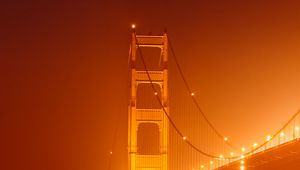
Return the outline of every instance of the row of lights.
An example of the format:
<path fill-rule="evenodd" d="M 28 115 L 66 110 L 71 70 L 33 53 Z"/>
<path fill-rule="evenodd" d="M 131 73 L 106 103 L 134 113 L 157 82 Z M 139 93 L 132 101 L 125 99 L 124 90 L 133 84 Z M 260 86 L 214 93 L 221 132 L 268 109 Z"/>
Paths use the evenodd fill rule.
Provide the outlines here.
<path fill-rule="evenodd" d="M 244 155 L 242 153 L 241 158 L 242 160 L 240 162 L 240 170 L 244 170 L 245 168 L 244 162 L 245 163 L 244 159 Z M 266 141 L 270 141 L 272 138 L 273 137 L 269 135 L 266 137 Z M 253 144 L 253 148 L 256 148 L 258 144 L 256 142 L 254 143 Z M 247 149 L 243 147 L 242 146 L 241 151 L 244 153 L 246 150 Z M 295 128 L 295 131 L 299 131 L 300 129 L 297 125 Z M 224 157 L 221 153 L 219 156 L 220 159 L 223 159 Z M 230 152 L 230 156 L 232 157 L 234 156 L 234 152 Z M 135 29 L 136 26 L 133 23 L 132 25 L 132 29 Z M 284 132 L 281 132 L 280 135 L 282 137 L 285 135 Z M 195 96 L 195 93 L 191 92 L 190 94 L 191 96 Z M 224 141 L 228 141 L 228 137 L 224 137 Z M 184 141 L 188 138 L 185 136 L 183 136 L 183 139 Z M 202 165 L 200 167 L 201 169 L 205 169 L 203 168 L 206 166 Z M 213 165 L 214 162 L 212 161 L 210 161 L 210 165 Z M 156 96 L 159 94 L 156 92 L 154 92 L 154 95 Z M 114 153 L 110 152 L 110 156 L 111 155 Z M 192 170 L 194 170 L 193 168 Z"/>
<path fill-rule="evenodd" d="M 244 162 L 246 162 L 242 159 L 244 159 L 244 155 L 242 153 L 241 158 L 242 160 L 241 161 L 240 170 L 244 170 L 245 169 Z M 266 141 L 270 141 L 272 138 L 273 137 L 269 135 L 266 137 Z M 256 143 L 257 142 L 253 143 L 253 148 L 255 148 L 259 145 Z M 242 146 L 241 151 L 244 153 L 246 150 L 247 149 L 243 147 Z M 297 125 L 295 128 L 295 131 L 299 131 L 300 129 Z M 219 156 L 220 159 L 223 159 L 224 157 L 221 153 Z M 224 137 L 224 141 L 228 142 L 228 137 Z M 282 137 L 285 135 L 284 132 L 281 132 L 280 135 Z M 233 157 L 234 155 L 234 153 L 232 152 L 230 152 L 230 156 Z M 187 140 L 187 137 L 185 136 L 183 136 L 183 140 Z M 191 92 L 193 93 L 190 93 L 191 96 L 195 96 L 195 93 Z M 204 165 L 201 165 L 200 168 L 203 169 L 204 169 Z M 153 92 L 155 93 L 153 94 L 157 96 L 158 94 L 157 92 Z M 210 162 L 211 165 L 215 162 L 211 161 Z M 135 27 L 134 25 L 133 28 Z"/>
<path fill-rule="evenodd" d="M 245 161 L 243 160 L 240 161 L 241 166 L 240 164 L 240 170 L 244 170 L 245 168 L 245 164 L 244 166 Z M 200 169 L 204 169 L 206 167 L 204 165 L 200 165 Z M 212 161 L 210 161 L 210 165 L 213 165 L 215 163 Z M 191 170 L 196 170 L 194 169 L 193 169 Z"/>
<path fill-rule="evenodd" d="M 245 170 L 245 159 L 244 161 L 245 156 L 242 154 L 241 153 L 240 170 Z M 270 141 L 272 138 L 271 134 L 266 137 L 266 141 Z M 259 144 L 255 142 L 254 144 L 253 142 L 253 148 L 256 148 L 258 145 Z M 280 133 L 280 137 L 284 137 L 286 133 L 282 132 Z M 246 150 L 246 148 L 244 147 L 241 148 L 242 153 L 244 153 Z M 225 158 L 224 157 L 221 153 L 219 156 L 219 157 L 221 160 Z M 299 131 L 300 129 L 300 127 L 296 126 L 295 129 L 295 131 Z M 234 152 L 230 152 L 230 156 L 232 157 L 234 156 Z M 224 141 L 228 141 L 228 137 L 224 137 Z M 202 165 L 201 164 L 200 169 L 204 169 L 204 167 L 206 166 Z M 215 163 L 212 161 L 210 161 L 210 165 L 212 165 Z M 183 139 L 184 140 L 188 139 L 184 136 Z M 192 170 L 194 170 L 193 168 Z"/>
<path fill-rule="evenodd" d="M 189 95 L 194 96 L 195 96 L 195 93 L 192 93 Z M 154 92 L 154 95 L 158 95 L 158 93 L 156 92 Z"/>
<path fill-rule="evenodd" d="M 246 157 L 242 154 L 241 153 L 241 158 L 242 160 L 240 162 L 240 170 L 245 170 L 245 165 L 244 165 L 245 163 L 244 158 Z M 271 134 L 266 137 L 266 141 L 270 141 L 272 138 Z M 253 148 L 256 148 L 258 145 L 255 141 L 253 144 Z M 246 148 L 244 147 L 241 148 L 242 153 L 244 153 L 246 150 Z M 220 153 L 219 157 L 221 160 L 224 159 L 224 156 L 221 154 Z M 295 131 L 299 131 L 300 129 L 297 125 L 295 128 Z M 281 132 L 280 135 L 281 137 L 285 136 L 284 132 Z M 228 141 L 228 137 L 224 137 L 224 141 L 226 142 Z M 232 157 L 234 156 L 234 152 L 230 152 L 230 156 Z M 188 139 L 187 138 L 186 136 L 183 136 L 183 139 L 184 141 Z M 195 97 L 195 93 L 192 92 L 192 93 L 189 94 L 193 97 L 194 95 Z M 206 166 L 202 165 L 200 167 L 201 169 L 205 169 L 203 168 Z M 212 161 L 210 161 L 210 165 L 213 165 L 214 162 Z M 158 93 L 156 92 L 153 94 L 158 95 Z M 193 168 L 192 170 L 194 170 Z"/>
<path fill-rule="evenodd" d="M 243 158 L 240 162 L 240 170 L 244 170 L 245 168 L 245 164 L 244 166 L 245 162 Z"/>

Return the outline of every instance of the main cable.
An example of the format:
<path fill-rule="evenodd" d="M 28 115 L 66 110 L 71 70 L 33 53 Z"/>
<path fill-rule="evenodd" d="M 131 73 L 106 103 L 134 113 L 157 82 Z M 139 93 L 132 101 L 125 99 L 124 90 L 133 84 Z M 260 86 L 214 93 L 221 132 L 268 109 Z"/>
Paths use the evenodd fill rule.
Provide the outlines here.
<path fill-rule="evenodd" d="M 175 52 L 170 39 L 168 35 L 168 41 L 171 52 L 177 68 L 183 81 L 186 88 L 189 94 L 192 94 L 192 90 L 191 89 L 185 77 L 177 59 Z M 223 140 L 225 139 L 225 136 L 222 135 L 209 120 L 198 103 L 196 99 L 193 95 L 191 95 L 192 100 L 196 107 L 207 123 L 217 135 L 219 137 Z M 224 142 L 232 148 L 232 149 L 236 150 L 238 149 L 229 142 L 227 141 Z"/>
<path fill-rule="evenodd" d="M 180 137 L 185 138 L 184 141 L 192 148 L 201 154 L 210 158 L 217 159 L 219 159 L 219 157 L 206 152 L 200 149 L 196 146 L 194 145 L 187 139 L 185 137 L 182 133 L 177 127 L 175 123 L 171 118 L 164 107 L 159 96 L 157 95 L 156 94 L 156 99 L 157 99 L 166 117 Z M 139 43 L 137 40 L 136 34 L 134 30 L 134 36 L 138 47 L 138 51 L 141 57 L 142 63 L 144 67 L 148 78 L 150 82 L 151 87 L 154 93 L 155 92 L 156 92 L 153 81 L 150 76 L 150 74 L 144 59 L 143 54 L 140 48 L 139 47 Z M 279 135 L 279 133 L 283 130 L 300 114 L 300 110 L 299 110 L 292 116 L 286 124 L 280 128 L 277 132 L 272 135 L 272 140 L 273 138 L 273 137 Z M 250 151 L 243 154 L 242 155 L 242 156 L 246 156 L 251 154 L 255 151 L 256 151 L 266 145 L 270 141 L 266 141 L 254 149 L 253 149 Z M 241 157 L 239 156 L 233 156 L 229 157 L 223 157 L 223 159 L 235 159 Z M 179 66 L 178 62 L 176 57 L 172 46 L 170 42 L 169 40 L 169 42 L 171 47 L 170 48 L 173 53 L 174 56 L 173 57 L 175 56 L 178 66 Z M 188 91 L 191 92 L 189 86 L 187 86 Z M 218 136 L 220 137 L 224 137 L 219 133 L 215 133 L 220 135 Z M 186 85 L 188 85 L 186 81 L 184 78 Z M 201 109 L 199 105 L 198 104 L 200 110 Z M 182 75 L 182 71 L 180 71 Z M 194 100 L 197 102 L 194 98 L 193 100 Z M 208 120 L 205 116 L 206 120 Z M 211 122 L 210 125 L 212 125 Z M 214 131 L 217 132 L 219 131 Z"/>
<path fill-rule="evenodd" d="M 172 55 L 179 72 L 182 79 L 188 92 L 191 94 L 192 92 L 190 87 L 185 77 L 177 59 L 175 52 L 170 39 L 170 36 L 168 36 L 168 41 L 170 49 L 173 55 Z M 224 139 L 224 137 L 213 125 L 208 119 L 205 114 L 202 110 L 200 106 L 194 96 L 191 96 L 194 103 L 201 114 L 209 125 L 213 130 L 219 137 Z M 289 119 L 287 123 L 283 126 L 274 134 L 270 137 L 273 139 L 273 137 L 278 135 L 283 130 L 296 118 L 299 113 L 300 115 L 300 110 L 299 110 Z M 251 154 L 261 148 L 268 144 L 269 141 L 266 141 L 254 149 L 250 151 L 245 153 L 244 156 Z M 235 146 L 234 146 L 229 142 L 227 141 L 226 143 L 231 147 L 236 150 L 237 150 Z M 231 159 L 234 158 L 238 158 L 238 156 L 234 156 L 236 157 L 230 157 Z"/>
<path fill-rule="evenodd" d="M 300 114 L 300 110 L 297 111 L 297 112 L 293 114 L 293 116 L 289 119 L 287 123 L 286 123 L 278 130 L 271 136 L 271 140 L 273 140 L 273 138 L 281 133 L 294 119 Z M 269 141 L 266 141 L 254 149 L 244 154 L 245 156 L 249 155 L 263 147 L 269 143 Z"/>
<path fill-rule="evenodd" d="M 214 158 L 215 159 L 219 157 L 214 155 L 213 155 L 202 150 L 196 146 L 194 145 L 187 139 L 185 137 L 182 133 L 178 128 L 167 112 L 162 102 L 161 101 L 160 97 L 157 95 L 156 94 L 156 98 L 158 101 L 160 106 L 161 106 L 164 113 L 170 123 L 175 130 L 178 134 L 180 137 L 184 138 L 184 141 L 192 148 L 198 152 L 210 158 Z M 145 61 L 143 54 L 140 48 L 139 49 L 139 44 L 138 40 L 136 36 L 136 34 L 134 31 L 134 35 L 136 42 L 138 51 L 141 57 L 141 60 L 145 70 L 148 78 L 150 82 L 151 87 L 154 93 L 155 92 L 156 92 L 153 81 L 152 80 L 150 76 L 150 74 L 146 64 Z"/>

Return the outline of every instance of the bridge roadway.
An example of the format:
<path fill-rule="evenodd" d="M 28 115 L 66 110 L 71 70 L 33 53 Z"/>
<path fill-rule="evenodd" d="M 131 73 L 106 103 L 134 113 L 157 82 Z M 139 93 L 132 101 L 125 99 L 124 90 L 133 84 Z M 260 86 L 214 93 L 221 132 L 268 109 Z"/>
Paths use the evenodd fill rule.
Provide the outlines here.
<path fill-rule="evenodd" d="M 245 170 L 300 170 L 300 140 L 298 139 L 299 140 L 294 140 L 292 141 L 267 150 L 253 155 L 246 158 L 245 158 L 244 162 Z M 240 161 L 236 161 L 217 169 L 220 170 L 239 170 L 241 165 Z"/>

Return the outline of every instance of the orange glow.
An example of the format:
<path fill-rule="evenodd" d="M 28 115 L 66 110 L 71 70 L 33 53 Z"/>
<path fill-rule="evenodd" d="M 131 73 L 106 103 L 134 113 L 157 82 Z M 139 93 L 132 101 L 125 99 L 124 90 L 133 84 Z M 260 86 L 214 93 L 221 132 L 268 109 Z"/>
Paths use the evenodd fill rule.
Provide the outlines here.
<path fill-rule="evenodd" d="M 0 56 L 1 70 L 2 101 L 1 106 L 2 154 L 12 161 L 3 161 L 3 169 L 28 169 L 32 170 L 45 169 L 80 169 L 99 170 L 107 168 L 110 159 L 113 163 L 110 170 L 128 169 L 128 152 L 135 153 L 138 148 L 128 151 L 128 123 L 128 105 L 136 105 L 134 101 L 129 101 L 130 89 L 137 84 L 131 85 L 129 68 L 138 63 L 128 63 L 129 47 L 132 32 L 156 35 L 164 32 L 163 27 L 167 27 L 177 58 L 191 90 L 187 90 L 174 63 L 172 53 L 168 51 L 170 62 L 165 64 L 156 60 L 152 62 L 168 69 L 168 85 L 170 89 L 167 93 L 157 92 L 162 100 L 166 94 L 170 101 L 162 103 L 171 106 L 167 110 L 183 135 L 177 135 L 170 126 L 170 147 L 160 147 L 161 152 L 171 154 L 167 156 L 170 166 L 179 165 L 175 170 L 189 170 L 193 168 L 199 170 L 201 164 L 205 165 L 205 169 L 209 168 L 211 159 L 214 163 L 212 167 L 217 168 L 219 153 L 223 154 L 225 158 L 232 156 L 239 157 L 252 149 L 256 141 L 260 145 L 266 142 L 266 135 L 275 133 L 299 108 L 300 88 L 300 45 L 300 17 L 299 13 L 300 1 L 221 1 L 136 1 L 132 2 L 96 1 L 89 3 L 82 1 L 30 1 L 5 1 L 1 13 L 3 31 Z M 300 137 L 300 119 L 298 118 L 271 140 L 273 144 L 287 142 Z M 219 139 L 204 121 L 191 100 L 196 99 L 203 112 L 221 134 Z M 214 155 L 217 159 L 212 158 L 194 157 L 187 141 Z M 141 113 L 135 110 L 142 123 L 147 111 Z M 158 107 L 153 118 L 158 119 L 162 107 Z M 156 93 L 152 90 L 147 95 L 157 99 Z M 247 154 L 246 169 L 251 169 Z M 227 146 L 228 142 L 233 144 L 237 151 Z M 248 149 L 241 153 L 242 145 Z M 269 142 L 266 148 L 272 146 Z"/>

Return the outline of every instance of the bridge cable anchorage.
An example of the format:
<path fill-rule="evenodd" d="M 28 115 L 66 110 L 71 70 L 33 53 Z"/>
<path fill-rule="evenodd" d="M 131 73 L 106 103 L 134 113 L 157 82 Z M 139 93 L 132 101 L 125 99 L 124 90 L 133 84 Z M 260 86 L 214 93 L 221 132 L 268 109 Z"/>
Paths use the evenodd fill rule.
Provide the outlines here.
<path fill-rule="evenodd" d="M 196 151 L 205 156 L 209 157 L 210 158 L 217 159 L 220 157 L 217 155 L 213 155 L 202 150 L 196 146 L 191 143 L 183 134 L 178 128 L 175 123 L 171 118 L 164 107 L 162 102 L 161 101 L 159 96 L 157 95 L 155 95 L 158 102 L 160 106 L 161 106 L 164 113 L 171 125 L 175 130 L 178 135 L 183 139 L 184 139 L 185 143 L 187 144 Z M 146 74 L 150 82 L 151 87 L 154 93 L 156 92 L 156 90 L 152 79 L 151 78 L 150 74 L 148 69 L 142 52 L 135 32 L 134 31 L 134 36 L 136 40 L 137 48 L 138 46 L 137 50 L 141 57 L 141 60 L 144 68 L 146 72 Z"/>
<path fill-rule="evenodd" d="M 174 49 L 171 42 L 170 38 L 168 38 L 169 47 L 172 53 L 173 58 L 175 62 L 177 68 L 180 74 L 180 78 L 181 77 L 188 92 L 191 96 L 192 100 L 195 105 L 197 109 L 203 117 L 207 123 L 213 130 L 217 135 L 219 137 L 225 141 L 227 145 L 228 145 L 233 149 L 237 151 L 238 149 L 233 144 L 229 142 L 227 137 L 223 136 L 215 127 L 209 120 L 206 115 L 202 109 L 194 96 L 196 95 L 192 92 L 192 91 L 185 77 L 177 59 Z"/>

